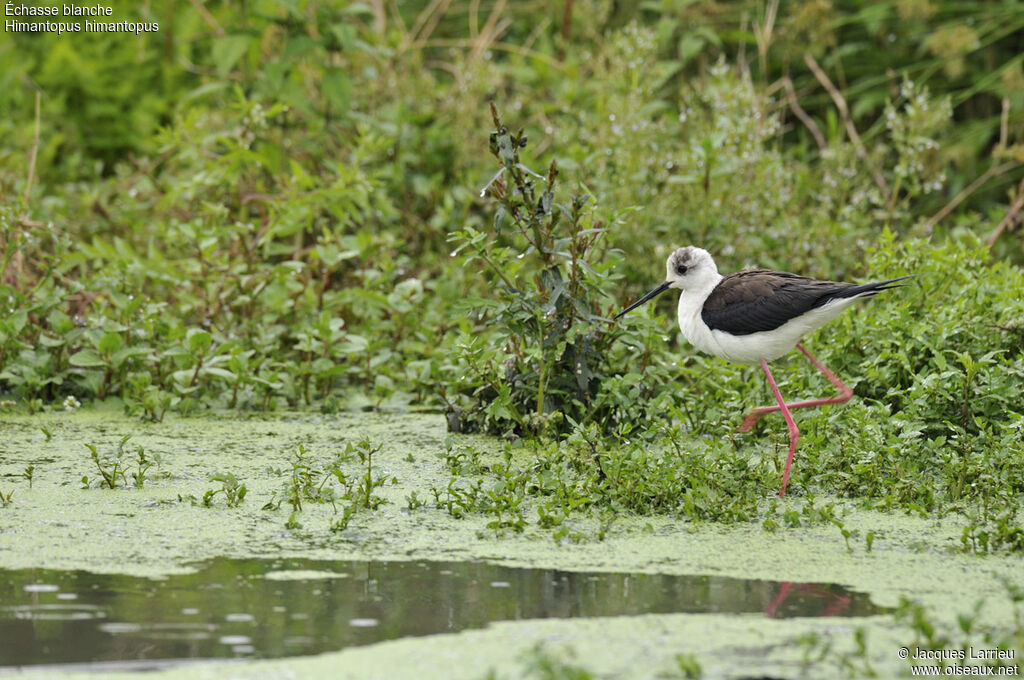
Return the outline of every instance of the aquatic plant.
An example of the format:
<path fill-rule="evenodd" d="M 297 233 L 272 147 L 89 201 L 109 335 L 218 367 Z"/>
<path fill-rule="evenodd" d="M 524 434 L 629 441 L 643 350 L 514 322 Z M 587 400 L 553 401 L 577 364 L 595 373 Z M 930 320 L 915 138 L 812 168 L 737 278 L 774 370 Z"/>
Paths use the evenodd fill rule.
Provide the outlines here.
<path fill-rule="evenodd" d="M 539 643 L 522 656 L 522 678 L 536 678 L 540 680 L 594 680 L 595 674 L 575 662 L 576 652 L 570 647 L 555 648 L 544 643 Z"/>
<path fill-rule="evenodd" d="M 125 453 L 125 445 L 132 436 L 126 434 L 120 441 L 114 455 L 101 458 L 96 446 L 90 443 L 84 445 L 89 449 L 91 458 L 101 476 L 100 487 L 105 486 L 110 489 L 114 489 L 118 486 L 120 478 L 122 484 L 127 484 Z M 83 488 L 89 488 L 89 476 L 82 476 L 81 481 Z"/>
<path fill-rule="evenodd" d="M 277 510 L 284 501 L 293 508 L 285 525 L 289 528 L 301 528 L 298 518 L 303 509 L 303 502 L 329 503 L 337 514 L 339 500 L 350 501 L 342 509 L 342 515 L 333 521 L 329 529 L 333 532 L 343 531 L 359 509 L 374 510 L 387 501 L 374 491 L 395 478 L 386 475 L 374 475 L 373 456 L 381 450 L 381 445 L 374 445 L 366 438 L 355 443 L 350 442 L 329 462 L 323 465 L 314 460 L 304 445 L 300 444 L 289 460 L 291 468 L 287 481 L 283 487 L 272 492 L 271 499 L 261 508 L 265 510 Z M 354 462 L 358 462 L 362 473 L 358 474 L 346 470 Z"/>
<path fill-rule="evenodd" d="M 119 484 L 127 486 L 128 480 L 128 474 L 131 468 L 132 462 L 129 458 L 126 444 L 131 439 L 131 435 L 125 435 L 118 444 L 117 449 L 111 456 L 101 456 L 96 446 L 89 443 L 84 444 L 89 449 L 91 458 L 101 476 L 100 485 L 114 490 Z M 133 486 L 137 488 L 143 488 L 149 470 L 155 465 L 160 465 L 161 460 L 160 456 L 149 457 L 141 445 L 137 445 L 134 450 L 134 460 L 135 470 L 131 473 Z M 90 483 L 87 474 L 81 478 L 82 488 L 88 488 Z"/>
<path fill-rule="evenodd" d="M 329 530 L 333 533 L 339 533 L 345 531 L 348 527 L 351 521 L 358 511 L 358 503 L 349 503 L 343 509 L 341 515 L 332 521 L 329 526 Z"/>
<path fill-rule="evenodd" d="M 894 615 L 896 621 L 908 631 L 907 647 L 940 652 L 947 650 L 954 653 L 950 654 L 935 653 L 929 660 L 941 669 L 951 665 L 960 667 L 977 666 L 987 669 L 1005 667 L 1014 668 L 1019 657 L 1024 648 L 1024 592 L 1019 585 L 1005 582 L 1006 598 L 1009 602 L 1013 612 L 1007 626 L 998 627 L 979 623 L 980 613 L 985 603 L 984 599 L 976 600 L 969 611 L 959 613 L 956 618 L 956 626 L 951 628 L 920 603 L 903 596 Z M 972 658 L 971 649 L 978 649 L 978 640 L 983 640 L 986 647 L 992 654 L 983 658 Z"/>
<path fill-rule="evenodd" d="M 222 494 L 228 508 L 236 508 L 245 498 L 248 491 L 244 483 L 240 482 L 232 472 L 222 472 L 211 475 L 211 481 L 222 483 L 219 489 L 209 489 L 203 494 L 202 501 L 203 506 L 208 507 L 212 507 L 217 494 Z"/>
<path fill-rule="evenodd" d="M 386 475 L 379 475 L 375 477 L 373 473 L 373 456 L 381 450 L 382 445 L 372 445 L 369 440 L 364 438 L 354 445 L 350 443 L 346 445 L 345 457 L 350 458 L 353 453 L 364 468 L 363 474 L 359 477 L 358 484 L 354 489 L 346 491 L 346 496 L 357 501 L 362 508 L 372 510 L 387 502 L 384 498 L 374 494 L 375 489 L 385 484 L 390 478 Z"/>
<path fill-rule="evenodd" d="M 682 680 L 700 680 L 703 676 L 703 669 L 695 654 L 689 653 L 682 653 L 675 656 L 676 670 Z"/>
<path fill-rule="evenodd" d="M 161 457 L 157 455 L 151 458 L 147 455 L 143 447 L 140 445 L 135 447 L 136 461 L 136 468 L 132 475 L 133 486 L 137 488 L 143 488 L 148 472 L 154 465 L 159 466 L 162 461 Z"/>
<path fill-rule="evenodd" d="M 601 677 L 601 673 L 590 670 L 576 661 L 577 654 L 574 648 L 568 645 L 555 646 L 544 643 L 538 643 L 521 655 L 520 662 L 521 666 L 517 677 L 535 680 L 591 680 Z M 657 677 L 669 680 L 699 680 L 704 676 L 702 667 L 694 654 L 681 652 L 673 657 L 674 666 L 658 673 Z M 481 680 L 497 680 L 503 676 L 492 670 L 483 675 Z"/>
<path fill-rule="evenodd" d="M 28 464 L 24 469 L 21 476 L 25 478 L 28 482 L 30 490 L 32 487 L 34 477 L 35 467 L 33 464 Z"/>

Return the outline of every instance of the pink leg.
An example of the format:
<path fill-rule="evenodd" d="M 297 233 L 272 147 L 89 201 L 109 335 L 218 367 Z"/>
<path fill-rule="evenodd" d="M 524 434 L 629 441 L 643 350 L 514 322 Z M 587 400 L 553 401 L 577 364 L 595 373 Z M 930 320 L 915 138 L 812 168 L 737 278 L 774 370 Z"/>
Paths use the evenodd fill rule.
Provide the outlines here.
<path fill-rule="evenodd" d="M 779 494 L 780 498 L 784 497 L 791 466 L 794 456 L 799 435 L 799 431 L 790 413 L 788 406 L 784 401 L 765 360 L 761 359 L 761 365 L 769 382 L 771 388 L 786 421 L 789 432 L 790 444 L 788 455 L 784 470 L 782 485 Z"/>
<path fill-rule="evenodd" d="M 797 344 L 797 348 L 802 352 L 815 367 L 819 369 L 834 386 L 840 390 L 840 394 L 831 398 L 818 399 L 785 404 L 790 409 L 818 406 L 829 404 L 845 403 L 852 397 L 853 391 L 806 350 L 801 344 Z M 755 408 L 746 416 L 736 431 L 745 432 L 751 429 L 764 415 L 780 410 L 779 405 Z"/>
<path fill-rule="evenodd" d="M 771 618 L 775 618 L 775 613 L 777 609 L 787 598 L 793 582 L 782 582 L 779 592 L 774 599 L 768 606 L 765 611 L 766 615 Z"/>

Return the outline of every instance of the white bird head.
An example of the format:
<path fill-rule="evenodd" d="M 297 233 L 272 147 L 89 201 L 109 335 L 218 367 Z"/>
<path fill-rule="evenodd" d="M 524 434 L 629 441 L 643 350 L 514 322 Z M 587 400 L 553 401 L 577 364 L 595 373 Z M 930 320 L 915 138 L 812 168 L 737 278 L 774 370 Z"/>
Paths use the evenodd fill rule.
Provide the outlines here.
<path fill-rule="evenodd" d="M 708 251 L 695 246 L 677 248 L 669 257 L 666 263 L 666 280 L 615 316 L 615 320 L 619 318 L 670 288 L 682 290 L 698 290 L 715 286 L 720 278 L 716 264 Z"/>
<path fill-rule="evenodd" d="M 703 288 L 711 281 L 718 282 L 718 269 L 710 253 L 704 249 L 694 246 L 687 246 L 675 250 L 669 257 L 666 263 L 666 282 L 668 287 L 683 290 L 691 290 Z"/>

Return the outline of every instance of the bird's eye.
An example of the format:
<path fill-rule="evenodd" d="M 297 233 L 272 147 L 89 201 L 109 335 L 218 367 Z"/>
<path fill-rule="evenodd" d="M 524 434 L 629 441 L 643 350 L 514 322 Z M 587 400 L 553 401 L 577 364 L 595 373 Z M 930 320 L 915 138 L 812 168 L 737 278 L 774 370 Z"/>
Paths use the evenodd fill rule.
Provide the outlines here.
<path fill-rule="evenodd" d="M 679 275 L 685 275 L 688 269 L 686 265 L 678 265 L 676 270 Z"/>

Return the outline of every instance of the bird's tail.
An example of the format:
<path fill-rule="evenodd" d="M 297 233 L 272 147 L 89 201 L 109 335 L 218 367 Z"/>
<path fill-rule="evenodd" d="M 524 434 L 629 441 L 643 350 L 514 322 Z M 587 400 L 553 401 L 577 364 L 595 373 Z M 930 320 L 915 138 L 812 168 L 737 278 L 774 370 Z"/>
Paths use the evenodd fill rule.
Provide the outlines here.
<path fill-rule="evenodd" d="M 853 285 L 844 289 L 834 296 L 840 298 L 865 297 L 870 297 L 878 294 L 878 293 L 891 288 L 901 287 L 906 284 L 898 284 L 897 282 L 918 276 L 918 274 L 911 274 L 883 281 Z"/>

